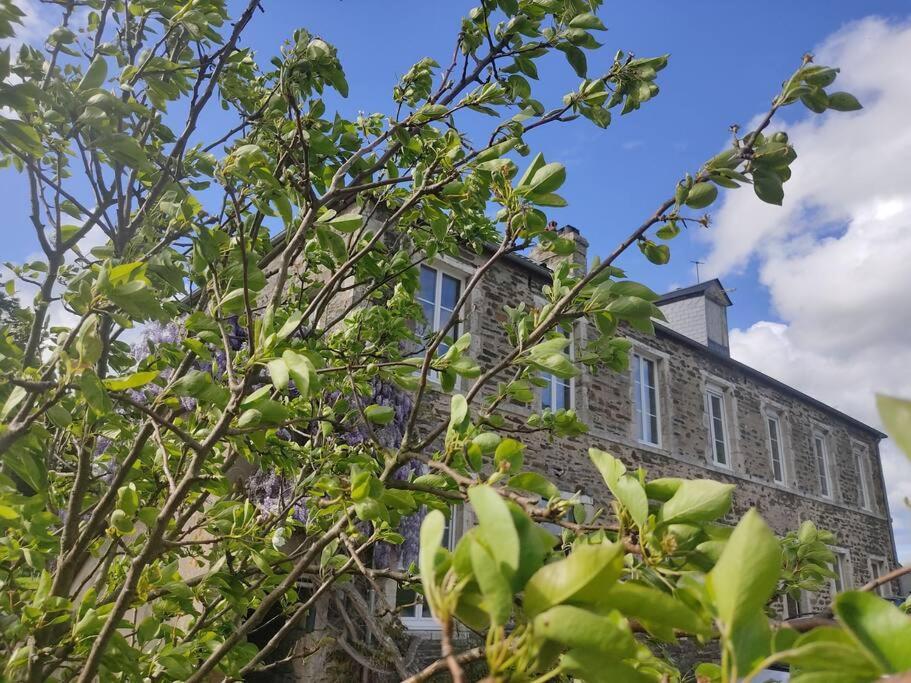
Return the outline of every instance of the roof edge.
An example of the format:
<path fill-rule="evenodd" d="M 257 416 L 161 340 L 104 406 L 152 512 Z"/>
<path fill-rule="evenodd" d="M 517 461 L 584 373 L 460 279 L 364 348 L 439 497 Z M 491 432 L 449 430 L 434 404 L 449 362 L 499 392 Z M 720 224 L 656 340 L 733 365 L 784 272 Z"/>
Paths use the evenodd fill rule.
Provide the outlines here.
<path fill-rule="evenodd" d="M 718 278 L 713 279 L 687 287 L 674 290 L 661 295 L 654 303 L 657 305 L 665 304 L 701 295 L 705 292 L 713 285 L 717 285 L 728 307 L 734 304 L 728 295 L 726 290 Z"/>
<path fill-rule="evenodd" d="M 756 369 L 731 357 L 714 352 L 708 347 L 660 323 L 655 322 L 655 330 L 663 335 L 697 350 L 724 364 L 731 366 L 779 390 L 811 405 L 816 408 L 848 423 L 874 436 L 879 440 L 889 438 L 887 434 L 838 409 Z"/>

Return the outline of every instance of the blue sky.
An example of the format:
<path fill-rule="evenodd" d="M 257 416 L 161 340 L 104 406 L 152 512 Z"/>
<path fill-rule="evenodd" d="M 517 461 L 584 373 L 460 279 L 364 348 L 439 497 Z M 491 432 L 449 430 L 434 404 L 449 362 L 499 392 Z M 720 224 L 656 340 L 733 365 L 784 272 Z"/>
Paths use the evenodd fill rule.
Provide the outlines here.
<path fill-rule="evenodd" d="M 895 304 L 895 292 L 911 292 L 911 183 L 906 160 L 911 156 L 911 69 L 911 5 L 905 0 L 734 3 L 712 0 L 684 3 L 608 2 L 600 13 L 610 30 L 600 38 L 605 47 L 589 58 L 590 74 L 604 71 L 617 48 L 643 56 L 671 53 L 670 65 L 659 75 L 660 96 L 603 131 L 584 121 L 540 129 L 527 138 L 532 149 L 566 165 L 569 177 L 561 191 L 570 205 L 551 214 L 559 223 L 573 223 L 591 241 L 590 254 L 608 252 L 670 193 L 676 181 L 726 144 L 730 123 L 746 124 L 767 108 L 771 98 L 807 50 L 843 69 L 840 87 L 861 96 L 863 112 L 813 117 L 795 106 L 783 118 L 799 154 L 782 208 L 763 206 L 747 188 L 726 194 L 716 209 L 712 229 L 685 233 L 672 243 L 672 261 L 662 269 L 651 265 L 636 250 L 622 262 L 632 276 L 661 291 L 695 282 L 692 259 L 705 260 L 704 275 L 720 275 L 734 302 L 730 312 L 732 355 L 873 425 L 879 425 L 873 398 L 876 391 L 911 397 L 911 307 Z M 375 111 L 391 113 L 390 90 L 412 63 L 428 55 L 443 63 L 450 55 L 460 18 L 473 4 L 456 0 L 312 0 L 308 2 L 271 0 L 253 22 L 247 38 L 262 64 L 300 26 L 337 45 L 351 87 L 349 100 L 328 100 L 346 116 Z M 0 200 L 5 218 L 0 229 L 0 261 L 21 261 L 38 250 L 27 219 L 24 181 L 9 169 L 0 169 Z M 911 517 L 901 500 L 911 492 L 911 464 L 887 441 L 882 452 L 900 556 L 911 561 Z M 543 65 L 538 99 L 552 105 L 579 82 L 561 56 Z M 34 36 L 50 21 L 36 0 L 17 0 L 33 9 L 29 29 Z M 232 123 L 219 110 L 201 132 L 211 140 Z"/>
<path fill-rule="evenodd" d="M 730 123 L 745 123 L 765 108 L 780 82 L 794 69 L 802 54 L 848 22 L 869 14 L 896 16 L 908 11 L 908 3 L 893 1 L 795 3 L 791 2 L 739 3 L 735 12 L 730 2 L 704 0 L 697 3 L 607 3 L 601 13 L 609 29 L 602 37 L 603 49 L 589 59 L 590 73 L 599 73 L 619 47 L 642 56 L 671 53 L 670 65 L 659 77 L 661 95 L 634 114 L 617 118 L 605 132 L 583 120 L 541 132 L 528 140 L 534 149 L 567 166 L 568 180 L 562 191 L 570 206 L 552 212 L 553 219 L 579 227 L 591 242 L 591 253 L 604 253 L 654 209 L 685 171 L 694 170 L 726 142 Z M 255 17 L 247 40 L 264 61 L 296 27 L 304 27 L 337 46 L 350 83 L 350 98 L 337 104 L 349 116 L 360 110 L 390 112 L 390 89 L 411 64 L 427 55 L 443 61 L 450 55 L 459 20 L 474 3 L 451 0 L 432 2 L 420 1 L 326 0 L 322 2 L 266 2 L 266 12 Z M 0 169 L 0 200 L 6 211 L 0 261 L 20 261 L 34 252 L 37 246 L 27 218 L 23 179 L 10 169 Z M 660 291 L 695 282 L 693 259 L 704 260 L 708 244 L 685 233 L 672 244 L 672 262 L 664 268 L 651 267 L 637 252 L 623 262 L 630 272 Z M 749 266 L 744 272 L 724 279 L 736 303 L 730 312 L 732 326 L 746 326 L 761 317 L 775 317 L 764 289 L 756 286 L 756 270 Z M 541 101 L 555 103 L 579 82 L 561 57 L 542 68 Z"/>

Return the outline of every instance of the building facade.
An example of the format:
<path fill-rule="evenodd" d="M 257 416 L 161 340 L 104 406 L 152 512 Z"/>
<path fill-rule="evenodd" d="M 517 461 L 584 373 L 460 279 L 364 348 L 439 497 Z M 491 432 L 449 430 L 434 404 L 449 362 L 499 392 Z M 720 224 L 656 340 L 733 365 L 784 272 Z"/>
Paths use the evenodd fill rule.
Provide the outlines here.
<path fill-rule="evenodd" d="M 579 493 L 597 507 L 608 503 L 607 489 L 586 453 L 591 446 L 609 451 L 632 469 L 643 466 L 651 477 L 709 478 L 736 485 L 730 522 L 754 506 L 777 533 L 784 534 L 808 519 L 837 536 L 835 573 L 831 588 L 779 607 L 784 617 L 817 612 L 829 605 L 831 591 L 858 587 L 898 565 L 878 448 L 883 433 L 730 357 L 726 309 L 732 303 L 720 282 L 714 280 L 667 294 L 656 302 L 667 318 L 653 336 L 632 332 L 630 372 L 588 371 L 569 381 L 551 377 L 532 406 L 509 405 L 518 420 L 543 407 L 575 409 L 590 431 L 579 437 L 549 440 L 547 436 L 526 436 L 525 465 L 546 475 L 568 494 Z M 547 260 L 534 254 L 529 258 L 513 256 L 492 267 L 472 293 L 458 333 L 471 332 L 473 353 L 485 367 L 511 350 L 502 328 L 505 306 L 541 305 L 541 289 L 551 279 Z M 446 320 L 466 281 L 485 258 L 466 254 L 460 259 L 445 257 L 422 266 L 420 300 L 430 325 Z M 437 625 L 419 605 L 405 609 L 404 625 L 431 637 Z M 569 225 L 559 232 L 576 242 L 575 262 L 585 265 L 587 241 Z M 450 524 L 449 536 L 452 543 L 471 522 L 467 510 Z M 573 348 L 583 348 L 589 331 L 582 321 L 571 330 Z M 888 584 L 880 590 L 886 597 L 899 588 Z M 398 604 L 413 600 L 413 596 L 400 596 Z"/>

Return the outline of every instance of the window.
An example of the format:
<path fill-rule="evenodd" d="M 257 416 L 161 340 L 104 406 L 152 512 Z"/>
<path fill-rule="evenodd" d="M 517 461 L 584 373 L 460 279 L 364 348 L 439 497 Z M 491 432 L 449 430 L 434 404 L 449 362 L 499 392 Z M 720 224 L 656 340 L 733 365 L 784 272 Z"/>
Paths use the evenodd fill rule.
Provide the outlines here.
<path fill-rule="evenodd" d="M 857 471 L 858 497 L 858 506 L 865 510 L 872 510 L 872 502 L 869 489 L 866 456 L 866 449 L 862 449 L 855 453 Z"/>
<path fill-rule="evenodd" d="M 706 393 L 706 398 L 709 420 L 709 434 L 714 463 L 726 467 L 730 467 L 729 451 L 727 441 L 727 427 L 725 415 L 724 396 L 723 392 L 714 388 L 709 388 Z"/>
<path fill-rule="evenodd" d="M 888 573 L 887 564 L 883 558 L 871 558 L 869 560 L 871 579 L 872 581 Z M 886 583 L 876 588 L 877 593 L 882 597 L 887 598 L 891 597 L 892 593 L 891 588 L 891 583 Z"/>
<path fill-rule="evenodd" d="M 407 590 L 400 588 L 396 591 L 396 606 L 401 608 L 399 612 L 402 622 L 406 627 L 419 630 L 434 629 L 439 628 L 439 624 L 434 618 L 429 607 L 423 603 L 423 597 L 413 590 Z M 453 507 L 451 517 L 447 518 L 444 528 L 442 547 L 452 550 L 455 545 L 455 535 L 453 531 L 453 521 L 460 513 L 461 507 Z"/>
<path fill-rule="evenodd" d="M 573 409 L 574 378 L 560 378 L 548 373 L 541 373 L 541 376 L 548 384 L 540 389 L 541 408 L 551 410 L 555 412 L 562 409 Z M 569 336 L 570 341 L 567 350 L 570 358 L 574 360 L 574 342 L 573 335 L 563 328 L 559 326 L 558 331 L 565 336 Z"/>
<path fill-rule="evenodd" d="M 785 595 L 784 612 L 785 618 L 792 619 L 800 616 L 804 613 L 804 609 L 802 609 L 802 604 L 804 601 L 804 595 L 802 590 L 797 598 L 790 595 Z"/>
<path fill-rule="evenodd" d="M 638 441 L 655 445 L 659 445 L 660 441 L 659 432 L 659 418 L 657 365 L 656 361 L 637 354 L 632 356 L 636 434 Z"/>
<path fill-rule="evenodd" d="M 832 565 L 832 569 L 835 575 L 832 579 L 832 587 L 833 593 L 839 593 L 852 587 L 852 582 L 850 576 L 850 568 L 847 551 L 833 549 L 834 557 L 834 561 Z"/>
<path fill-rule="evenodd" d="M 783 446 L 781 436 L 780 422 L 778 416 L 767 416 L 766 418 L 773 478 L 776 483 L 783 484 L 785 480 L 784 467 L 782 455 Z"/>
<path fill-rule="evenodd" d="M 820 494 L 824 497 L 832 498 L 827 446 L 824 434 L 816 433 L 813 437 L 813 449 L 817 464 Z"/>
<path fill-rule="evenodd" d="M 425 323 L 423 327 L 419 327 L 418 332 L 424 335 L 437 331 L 446 324 L 454 311 L 461 293 L 461 280 L 438 268 L 422 265 L 420 272 L 420 287 L 418 295 L 418 299 L 424 311 Z M 449 330 L 448 336 L 454 339 L 459 336 L 459 324 Z M 448 344 L 442 343 L 437 350 L 440 355 L 444 354 L 448 348 Z"/>

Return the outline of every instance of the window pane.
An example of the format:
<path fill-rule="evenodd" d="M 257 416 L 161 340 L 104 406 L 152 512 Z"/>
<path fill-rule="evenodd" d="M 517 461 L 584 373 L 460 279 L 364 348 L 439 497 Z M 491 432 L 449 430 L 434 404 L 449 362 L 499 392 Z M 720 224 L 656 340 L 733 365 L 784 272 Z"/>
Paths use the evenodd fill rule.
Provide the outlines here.
<path fill-rule="evenodd" d="M 571 409 L 571 382 L 566 380 L 559 380 L 557 387 L 557 402 L 556 409 Z"/>
<path fill-rule="evenodd" d="M 783 469 L 781 455 L 779 425 L 777 419 L 769 418 L 767 422 L 768 425 L 773 475 L 774 480 L 778 482 L 783 482 Z"/>
<path fill-rule="evenodd" d="M 868 508 L 869 504 L 867 488 L 866 470 L 865 463 L 862 456 L 858 455 L 857 458 L 858 495 L 859 505 L 863 508 Z"/>
<path fill-rule="evenodd" d="M 542 409 L 552 408 L 552 392 L 553 394 L 552 388 L 554 380 L 553 374 L 545 373 L 540 373 L 541 378 L 548 382 L 545 386 L 540 388 L 541 405 Z"/>
<path fill-rule="evenodd" d="M 448 309 L 450 312 L 454 310 L 460 294 L 460 280 L 443 273 L 442 278 L 442 285 L 440 303 L 442 308 Z"/>
<path fill-rule="evenodd" d="M 643 428 L 643 401 L 641 375 L 642 375 L 642 359 L 637 355 L 633 355 L 633 374 L 634 388 L 633 395 L 634 399 L 635 421 L 637 435 L 639 439 L 645 440 L 645 431 Z"/>
<path fill-rule="evenodd" d="M 420 285 L 419 298 L 434 305 L 436 297 L 436 270 L 428 266 L 422 265 L 420 275 Z"/>
<path fill-rule="evenodd" d="M 814 438 L 814 447 L 816 454 L 819 477 L 820 493 L 825 496 L 829 495 L 829 486 L 825 448 L 824 440 L 818 436 Z"/>
<path fill-rule="evenodd" d="M 559 378 L 547 372 L 540 372 L 539 376 L 548 383 L 539 390 L 542 409 L 548 408 L 554 411 L 571 408 L 572 379 Z M 558 326 L 557 331 L 569 338 L 569 343 L 565 350 L 570 359 L 574 359 L 574 340 L 570 333 L 562 326 Z"/>
<path fill-rule="evenodd" d="M 658 421 L 658 405 L 655 361 L 634 354 L 633 359 L 633 369 L 635 418 L 638 437 L 641 441 L 657 445 L 659 432 Z"/>
<path fill-rule="evenodd" d="M 844 570 L 843 557 L 837 553 L 835 555 L 835 560 L 833 564 L 833 571 L 835 575 L 833 578 L 834 587 L 836 592 L 841 592 L 844 588 L 844 576 L 843 574 Z"/>
<path fill-rule="evenodd" d="M 711 428 L 711 433 L 713 441 L 714 454 L 716 462 L 723 465 L 727 464 L 726 444 L 725 440 L 723 414 L 723 404 L 722 397 L 711 392 L 709 396 Z"/>

